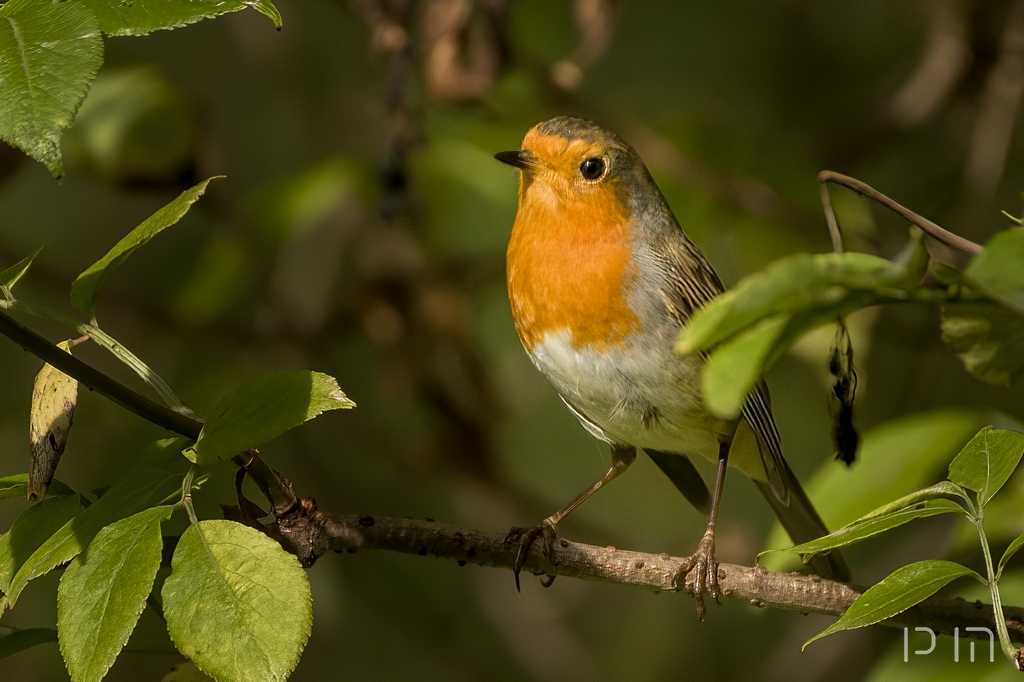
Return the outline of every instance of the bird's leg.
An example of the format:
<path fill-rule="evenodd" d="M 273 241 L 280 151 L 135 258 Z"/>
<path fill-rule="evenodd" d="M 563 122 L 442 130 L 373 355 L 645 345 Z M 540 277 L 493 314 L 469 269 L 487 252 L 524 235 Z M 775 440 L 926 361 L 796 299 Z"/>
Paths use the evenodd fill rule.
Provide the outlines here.
<path fill-rule="evenodd" d="M 704 594 L 710 594 L 718 603 L 720 595 L 718 579 L 718 563 L 715 557 L 715 530 L 718 510 L 723 490 L 731 442 L 721 442 L 720 446 L 715 487 L 712 499 L 709 521 L 706 531 L 695 552 L 686 560 L 676 576 L 676 581 L 685 581 L 686 576 L 693 572 L 694 578 L 691 594 L 696 599 L 698 616 L 702 622 L 706 614 L 706 608 L 703 600 Z"/>
<path fill-rule="evenodd" d="M 560 521 L 594 493 L 626 470 L 636 460 L 636 450 L 632 447 L 613 445 L 612 450 L 612 465 L 604 475 L 561 510 L 543 520 L 539 526 L 529 529 L 513 528 L 506 537 L 506 543 L 517 542 L 519 546 L 514 568 L 517 591 L 520 590 L 519 576 L 533 542 L 541 535 L 544 539 L 544 552 L 549 561 L 554 564 L 553 553 L 556 536 L 555 528 Z M 549 586 L 554 581 L 554 575 L 544 585 Z"/>

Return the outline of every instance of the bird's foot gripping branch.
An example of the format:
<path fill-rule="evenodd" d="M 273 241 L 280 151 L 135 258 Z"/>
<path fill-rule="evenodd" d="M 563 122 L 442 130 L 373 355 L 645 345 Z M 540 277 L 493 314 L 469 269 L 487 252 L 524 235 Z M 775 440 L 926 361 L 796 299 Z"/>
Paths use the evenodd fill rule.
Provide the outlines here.
<path fill-rule="evenodd" d="M 57 594 L 59 642 L 68 669 L 75 680 L 100 680 L 116 660 L 146 605 L 162 613 L 174 645 L 208 675 L 218 681 L 283 678 L 295 667 L 311 629 L 310 585 L 303 570 L 325 553 L 378 549 L 439 557 L 459 563 L 514 569 L 520 547 L 502 534 L 488 534 L 429 521 L 335 514 L 318 509 L 314 499 L 299 497 L 288 479 L 265 463 L 255 448 L 328 410 L 353 407 L 330 376 L 307 370 L 260 376 L 229 392 L 204 421 L 181 402 L 155 372 L 101 328 L 96 318 L 95 293 L 130 253 L 181 218 L 206 187 L 206 181 L 189 190 L 129 234 L 73 284 L 72 302 L 88 322 L 16 298 L 14 288 L 31 267 L 33 256 L 0 272 L 0 333 L 45 361 L 33 391 L 31 473 L 0 478 L 0 501 L 31 496 L 34 501 L 0 539 L 0 587 L 3 610 L 14 608 L 29 581 L 64 566 Z M 1024 631 L 1024 609 L 1001 606 L 999 588 L 1005 567 L 1024 542 L 1017 538 L 995 562 L 984 530 L 985 512 L 1020 460 L 1024 435 L 985 428 L 951 464 L 949 480 L 888 505 L 821 540 L 792 549 L 805 556 L 856 542 L 916 518 L 946 513 L 957 514 L 976 527 L 984 558 L 982 571 L 937 559 L 909 565 L 867 591 L 818 577 L 723 564 L 717 573 L 721 596 L 759 606 L 843 616 L 828 632 L 875 623 L 921 626 L 943 634 L 968 627 L 995 630 L 1008 657 L 1017 655 L 1010 642 Z M 710 352 L 711 367 L 744 367 L 740 377 L 755 375 L 814 320 L 825 321 L 870 302 L 917 300 L 990 312 L 1020 300 L 1004 294 L 1010 277 L 986 278 L 1001 254 L 982 254 L 944 289 L 919 289 L 923 268 L 917 253 L 897 263 L 850 256 L 799 256 L 751 279 L 711 308 L 683 341 L 689 350 Z M 79 383 L 181 437 L 158 441 L 139 454 L 133 467 L 101 494 L 84 494 L 54 477 L 74 415 Z M 659 591 L 690 591 L 695 576 L 676 582 L 687 558 L 584 545 L 557 538 L 548 553 L 535 546 L 520 561 L 526 571 L 642 586 Z M 97 370 L 23 325 L 11 315 L 46 318 L 64 325 L 77 344 L 84 336 L 104 347 L 140 377 L 161 402 L 147 398 Z M 1012 337 L 997 330 L 982 338 L 948 331 L 971 370 L 983 378 L 1014 376 Z M 199 518 L 192 497 L 210 494 L 201 486 L 208 478 L 235 475 L 238 504 L 225 509 L 225 519 Z M 988 587 L 993 606 L 933 595 L 940 586 L 969 575 Z M 8 630 L 0 640 L 0 657 L 58 638 L 57 629 Z M 984 363 L 963 350 L 972 340 L 1003 343 Z M 730 395 L 709 371 L 708 392 L 720 409 L 728 408 Z M 243 478 L 250 477 L 267 501 L 268 512 L 241 494 Z M 736 303 L 757 289 L 770 292 L 749 315 Z M 162 527 L 177 514 L 187 529 L 177 538 L 163 537 Z M 1017 240 L 1012 232 L 995 239 Z"/>

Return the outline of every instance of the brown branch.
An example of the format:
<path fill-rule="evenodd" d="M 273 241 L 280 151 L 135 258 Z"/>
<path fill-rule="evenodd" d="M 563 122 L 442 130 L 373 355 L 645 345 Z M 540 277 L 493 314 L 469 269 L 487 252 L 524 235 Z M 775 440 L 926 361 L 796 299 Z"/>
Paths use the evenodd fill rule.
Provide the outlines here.
<path fill-rule="evenodd" d="M 937 224 L 900 204 L 867 184 L 855 178 L 832 171 L 824 170 L 818 174 L 820 196 L 834 252 L 843 253 L 843 247 L 841 231 L 835 216 L 827 185 L 831 183 L 844 187 L 878 203 L 887 209 L 902 217 L 927 235 L 926 246 L 932 259 L 958 269 L 962 269 L 971 257 L 983 250 L 981 245 L 946 230 Z"/>
<path fill-rule="evenodd" d="M 510 569 L 514 566 L 519 545 L 507 542 L 505 535 L 489 535 L 427 520 L 380 518 L 368 516 L 346 516 L 317 512 L 318 523 L 326 537 L 315 540 L 321 546 L 327 545 L 336 552 L 375 549 L 430 556 L 483 566 Z M 665 554 L 652 554 L 577 543 L 560 538 L 554 546 L 550 561 L 539 547 L 532 547 L 523 569 L 538 574 L 570 577 L 646 587 L 659 592 L 689 592 L 693 586 L 693 576 L 687 576 L 684 584 L 677 583 L 677 576 L 686 559 Z M 720 564 L 719 579 L 723 597 L 747 602 L 754 606 L 837 616 L 842 615 L 860 594 L 858 588 L 812 575 L 773 572 L 762 568 Z M 897 627 L 928 626 L 937 633 L 952 634 L 954 629 L 972 626 L 987 627 L 995 632 L 992 606 L 959 598 L 933 597 L 882 624 Z M 1004 611 L 1012 631 L 1024 642 L 1024 608 L 1006 607 Z"/>
<path fill-rule="evenodd" d="M 314 499 L 298 497 L 290 481 L 263 461 L 254 450 L 234 458 L 241 470 L 251 477 L 269 502 L 276 521 L 268 528 L 253 521 L 253 507 L 239 492 L 241 507 L 229 513 L 271 535 L 308 567 L 328 551 L 353 552 L 363 549 L 377 549 L 432 556 L 485 566 L 512 569 L 519 546 L 509 542 L 504 534 L 490 535 L 474 530 L 466 530 L 428 520 L 391 519 L 329 513 L 319 510 Z M 643 586 L 658 591 L 682 592 L 693 588 L 689 575 L 681 585 L 676 578 L 685 558 L 586 545 L 559 539 L 549 558 L 538 548 L 531 548 L 523 568 L 534 573 Z M 840 616 L 860 594 L 857 588 L 811 575 L 773 573 L 764 569 L 721 564 L 719 578 L 724 597 L 746 601 L 754 606 Z M 0 333 L 95 391 L 150 422 L 194 439 L 203 425 L 200 421 L 181 415 L 142 396 L 62 350 L 0 311 Z M 991 605 L 935 596 L 883 624 L 895 626 L 929 626 L 934 632 L 950 634 L 957 627 L 995 627 Z M 1024 642 L 1024 607 L 1003 607 L 1012 632 Z"/>

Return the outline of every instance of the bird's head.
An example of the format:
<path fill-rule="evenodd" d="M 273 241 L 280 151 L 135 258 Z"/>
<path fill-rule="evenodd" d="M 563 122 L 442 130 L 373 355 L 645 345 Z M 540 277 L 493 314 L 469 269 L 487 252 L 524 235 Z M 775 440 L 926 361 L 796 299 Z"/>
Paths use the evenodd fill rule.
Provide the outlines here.
<path fill-rule="evenodd" d="M 599 210 L 623 208 L 637 190 L 643 191 L 644 183 L 650 182 L 650 177 L 635 151 L 618 136 L 595 123 L 575 117 L 557 117 L 539 124 L 526 133 L 520 149 L 494 154 L 496 159 L 517 168 L 522 172 L 520 190 L 520 209 L 527 202 L 538 201 L 560 209 L 580 204 Z"/>

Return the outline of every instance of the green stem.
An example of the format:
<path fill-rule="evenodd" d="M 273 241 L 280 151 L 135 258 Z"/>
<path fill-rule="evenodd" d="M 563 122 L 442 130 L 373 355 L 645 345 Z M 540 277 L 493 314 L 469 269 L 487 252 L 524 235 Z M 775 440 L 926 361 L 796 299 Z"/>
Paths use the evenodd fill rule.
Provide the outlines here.
<path fill-rule="evenodd" d="M 991 597 L 998 637 L 1002 651 L 1016 667 L 1018 659 L 1017 652 L 1011 641 L 1002 607 L 1000 595 L 998 588 L 998 579 L 995 572 L 991 551 L 984 528 L 984 507 L 979 503 L 976 513 L 971 519 L 977 529 L 984 557 L 987 575 L 987 583 Z"/>
<path fill-rule="evenodd" d="M 107 350 L 135 372 L 140 378 L 156 392 L 168 407 L 184 415 L 195 417 L 194 411 L 184 405 L 165 381 L 138 357 L 112 337 L 95 325 L 81 322 L 74 318 L 54 310 L 15 299 L 12 297 L 0 302 L 0 307 L 25 313 L 51 320 L 69 327 L 81 334 L 88 335 L 99 345 Z"/>
<path fill-rule="evenodd" d="M 195 468 L 193 465 L 186 473 L 183 479 L 181 499 L 179 505 L 184 507 L 190 519 L 191 524 L 196 525 L 198 522 L 197 516 L 194 510 L 191 493 L 195 472 Z"/>
<path fill-rule="evenodd" d="M 0 335 L 7 337 L 27 351 L 127 410 L 156 425 L 193 440 L 199 437 L 203 424 L 201 419 L 181 414 L 140 394 L 92 367 L 76 357 L 60 349 L 50 341 L 16 321 L 4 311 L 5 307 L 0 300 Z"/>

